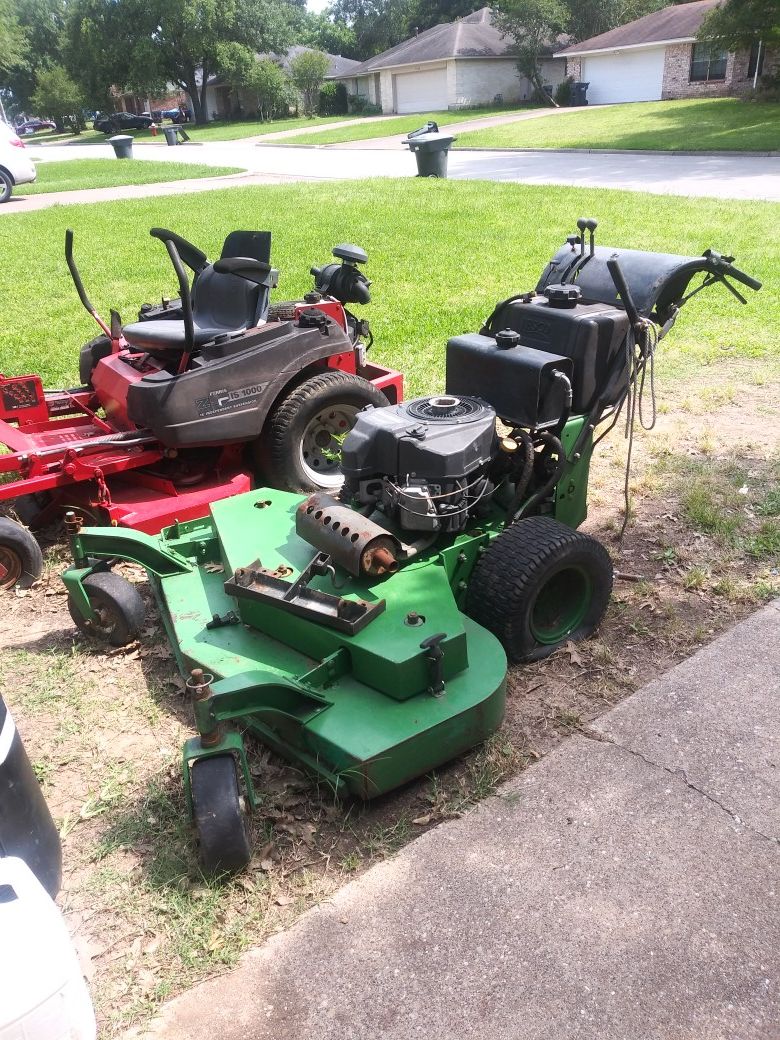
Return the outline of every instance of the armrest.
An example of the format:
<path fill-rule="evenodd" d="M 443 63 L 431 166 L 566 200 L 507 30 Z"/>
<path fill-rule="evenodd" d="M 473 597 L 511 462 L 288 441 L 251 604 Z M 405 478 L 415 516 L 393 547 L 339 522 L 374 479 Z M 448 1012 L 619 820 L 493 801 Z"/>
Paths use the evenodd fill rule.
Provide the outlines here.
<path fill-rule="evenodd" d="M 219 259 L 213 263 L 214 271 L 221 274 L 232 274 L 245 279 L 258 285 L 273 288 L 278 283 L 278 272 L 273 269 L 271 265 L 251 258 L 237 257 Z"/>

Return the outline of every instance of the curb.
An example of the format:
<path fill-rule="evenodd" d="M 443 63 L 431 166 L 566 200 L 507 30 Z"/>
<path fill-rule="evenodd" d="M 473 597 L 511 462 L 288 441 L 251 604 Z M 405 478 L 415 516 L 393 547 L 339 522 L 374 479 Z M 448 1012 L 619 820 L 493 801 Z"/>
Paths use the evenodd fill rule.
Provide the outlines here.
<path fill-rule="evenodd" d="M 652 156 L 722 157 L 727 158 L 760 157 L 768 157 L 773 158 L 780 157 L 780 151 L 697 151 L 675 150 L 631 149 L 549 148 L 503 147 L 490 147 L 461 145 L 453 147 L 452 151 L 499 152 L 515 153 L 556 154 L 578 154 Z"/>

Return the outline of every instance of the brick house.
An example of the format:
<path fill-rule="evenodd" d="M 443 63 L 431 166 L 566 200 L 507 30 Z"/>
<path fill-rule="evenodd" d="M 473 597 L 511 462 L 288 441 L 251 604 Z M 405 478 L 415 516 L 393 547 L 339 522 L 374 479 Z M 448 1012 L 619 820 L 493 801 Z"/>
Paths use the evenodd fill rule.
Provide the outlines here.
<path fill-rule="evenodd" d="M 780 50 L 767 49 L 758 38 L 751 49 L 730 53 L 716 43 L 699 42 L 696 36 L 707 14 L 718 5 L 719 0 L 694 0 L 690 2 L 664 8 L 602 34 L 557 52 L 556 57 L 565 58 L 567 74 L 576 80 L 588 82 L 588 101 L 592 104 L 742 95 L 752 92 L 761 76 L 773 74 L 780 68 Z"/>
<path fill-rule="evenodd" d="M 348 94 L 380 107 L 383 113 L 410 113 L 453 109 L 497 103 L 513 103 L 531 99 L 535 90 L 528 80 L 518 72 L 515 56 L 511 52 L 511 43 L 493 23 L 491 9 L 486 7 L 453 22 L 439 24 L 369 59 L 338 78 L 346 84 Z M 540 65 L 544 82 L 556 86 L 564 77 L 565 63 L 549 54 Z"/>

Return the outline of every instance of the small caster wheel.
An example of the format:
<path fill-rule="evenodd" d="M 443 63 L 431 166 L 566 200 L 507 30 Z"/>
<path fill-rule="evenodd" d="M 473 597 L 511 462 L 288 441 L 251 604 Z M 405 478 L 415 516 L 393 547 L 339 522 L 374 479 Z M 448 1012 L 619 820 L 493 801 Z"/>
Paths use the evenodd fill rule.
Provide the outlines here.
<path fill-rule="evenodd" d="M 195 761 L 191 769 L 191 786 L 194 822 L 199 845 L 199 862 L 207 875 L 232 874 L 241 871 L 248 863 L 251 857 L 248 815 L 240 793 L 235 759 L 228 753 Z"/>
<path fill-rule="evenodd" d="M 28 588 L 41 576 L 43 565 L 42 554 L 39 545 L 33 536 L 26 528 L 6 517 L 0 517 L 0 591 L 9 590 L 17 585 L 22 588 Z"/>
<path fill-rule="evenodd" d="M 84 618 L 72 598 L 68 598 L 68 607 L 71 617 L 79 630 L 92 637 L 115 646 L 123 646 L 137 639 L 145 619 L 145 609 L 143 601 L 137 589 L 124 578 L 111 572 L 97 572 L 87 576 L 83 583 L 96 616 L 94 621 Z"/>

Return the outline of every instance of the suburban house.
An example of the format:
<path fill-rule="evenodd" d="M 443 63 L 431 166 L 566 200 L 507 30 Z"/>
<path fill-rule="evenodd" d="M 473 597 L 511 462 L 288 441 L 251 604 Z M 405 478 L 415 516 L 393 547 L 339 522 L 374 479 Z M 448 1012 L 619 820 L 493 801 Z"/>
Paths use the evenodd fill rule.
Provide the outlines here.
<path fill-rule="evenodd" d="M 718 5 L 719 0 L 694 0 L 690 2 L 667 7 L 557 52 L 556 58 L 565 58 L 567 74 L 576 80 L 589 82 L 587 97 L 590 104 L 724 96 L 751 92 L 762 75 L 772 73 L 780 67 L 780 51 L 766 49 L 758 39 L 750 50 L 728 52 L 715 43 L 697 41 L 696 36 L 707 14 Z"/>
<path fill-rule="evenodd" d="M 348 94 L 380 107 L 383 113 L 407 113 L 452 109 L 496 103 L 512 103 L 531 99 L 534 91 L 530 82 L 517 71 L 516 60 L 510 52 L 511 42 L 494 26 L 491 9 L 486 7 L 453 22 L 439 24 L 367 60 L 335 78 L 346 84 Z M 557 85 L 565 76 L 565 62 L 554 60 L 551 54 L 542 64 L 542 77 L 546 83 Z"/>
<path fill-rule="evenodd" d="M 258 107 L 258 97 L 249 89 L 231 86 L 221 75 L 209 77 L 206 90 L 206 118 L 211 119 L 223 119 L 254 114 Z M 340 79 L 354 68 L 360 66 L 360 62 L 337 55 L 327 54 L 329 65 L 325 80 Z M 291 60 L 304 51 L 312 49 L 297 45 L 290 48 L 284 55 L 266 54 L 257 54 L 258 60 L 269 59 L 277 62 L 285 71 L 289 71 Z"/>

